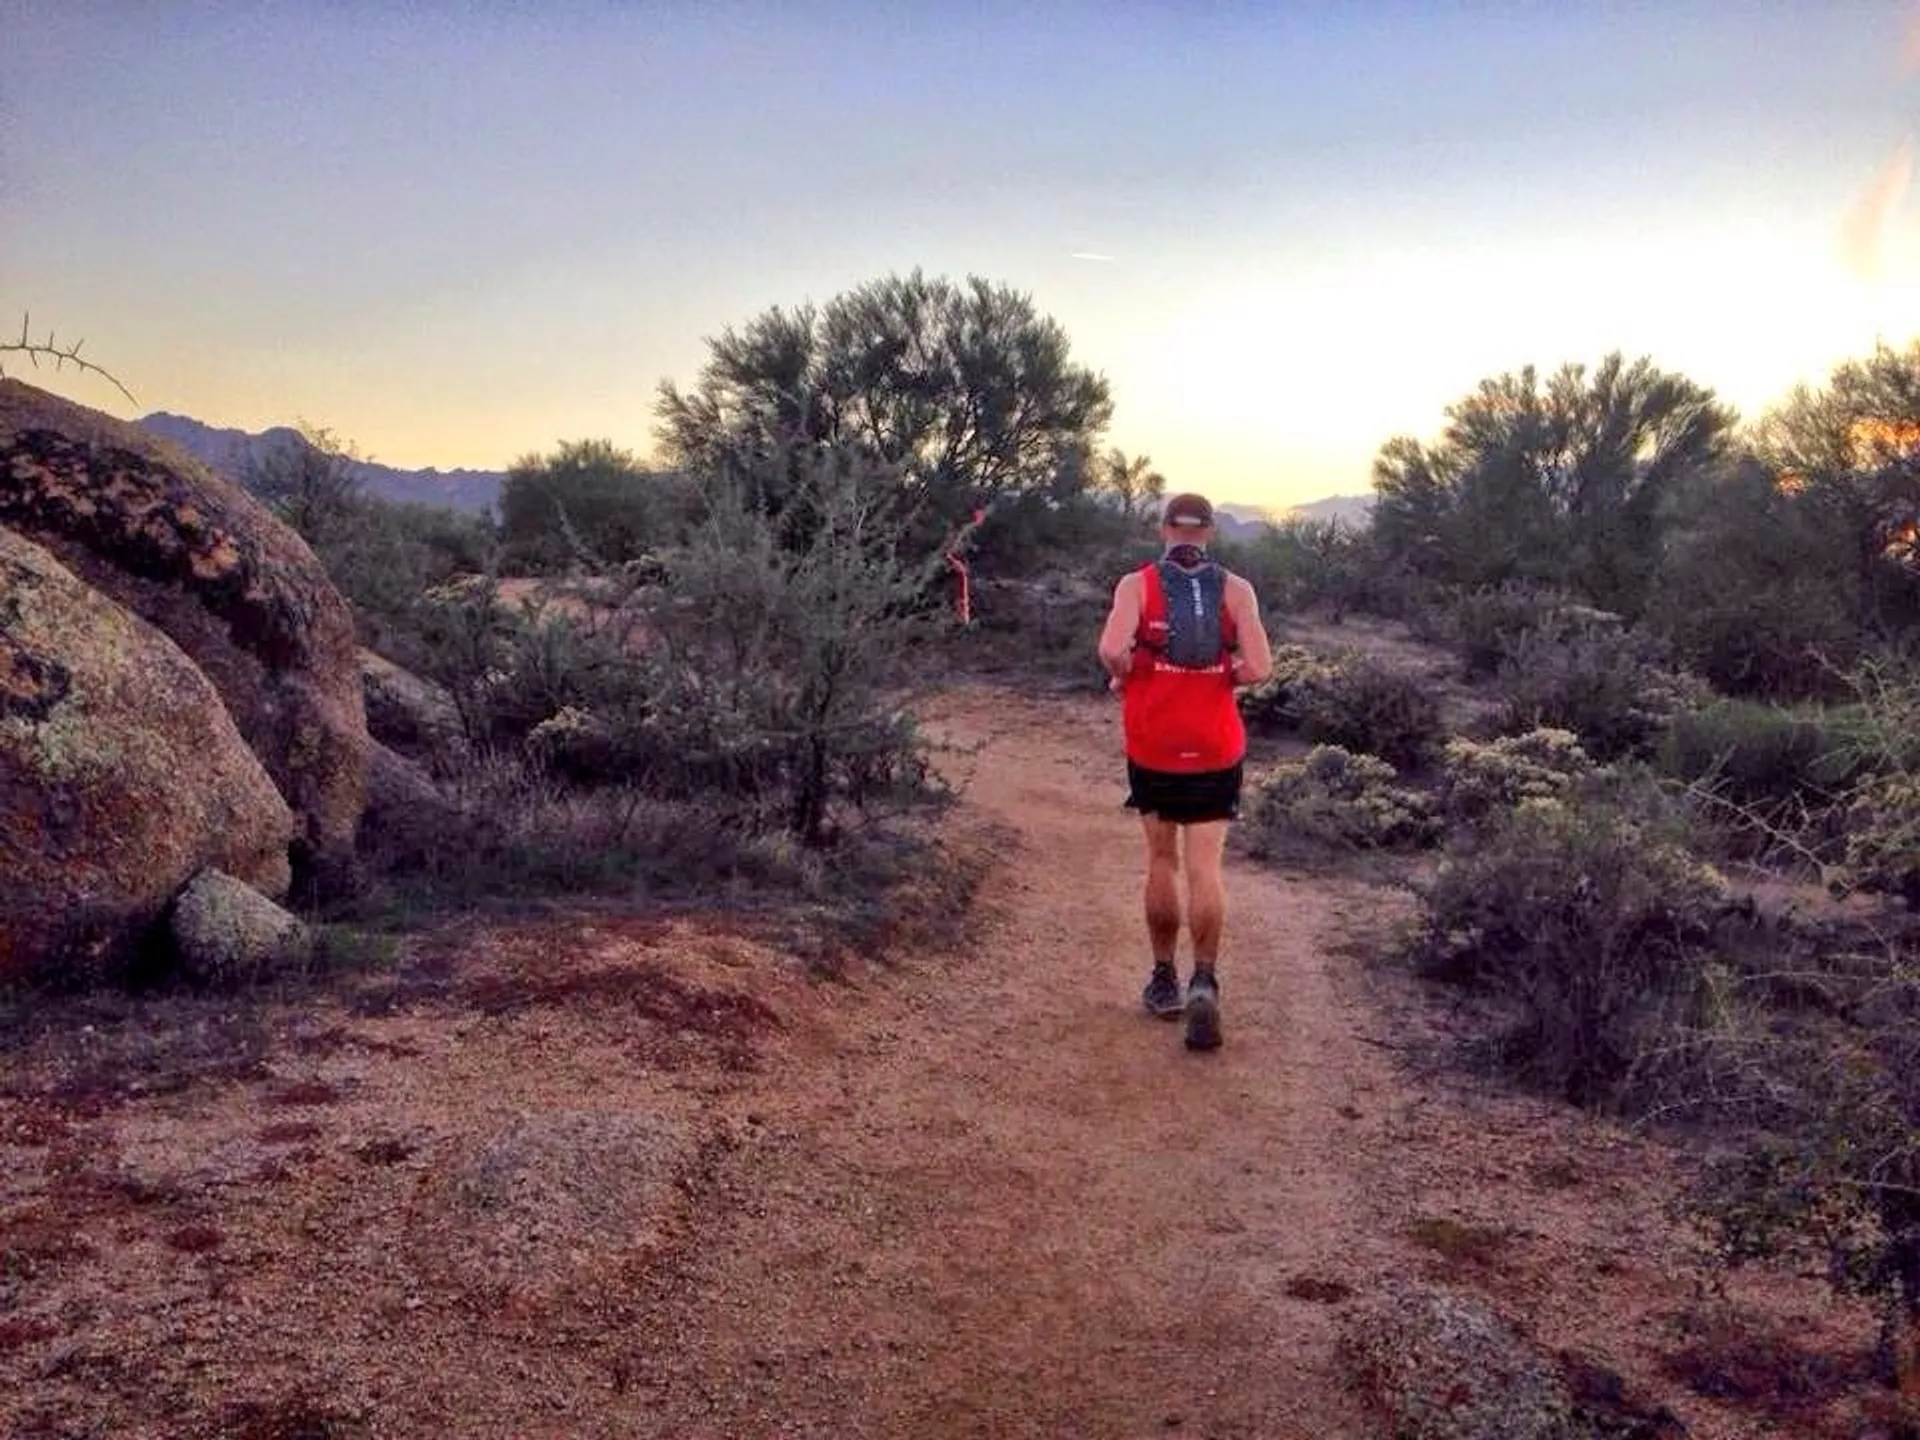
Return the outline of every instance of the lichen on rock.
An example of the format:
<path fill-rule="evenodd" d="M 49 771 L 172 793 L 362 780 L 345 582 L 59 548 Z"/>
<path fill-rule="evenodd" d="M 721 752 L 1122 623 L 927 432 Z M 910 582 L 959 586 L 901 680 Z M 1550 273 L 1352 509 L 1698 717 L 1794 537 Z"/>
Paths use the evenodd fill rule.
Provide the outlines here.
<path fill-rule="evenodd" d="M 197 870 L 215 864 L 265 891 L 285 893 L 294 817 L 204 675 L 167 637 L 81 581 L 44 549 L 0 526 L 0 648 L 8 702 L 0 708 L 0 925 L 0 981 L 52 969 L 73 972 L 109 965 L 157 920 L 175 891 Z"/>
<path fill-rule="evenodd" d="M 183 976 L 211 984 L 233 984 L 258 979 L 304 962 L 312 950 L 312 933 L 303 922 L 245 883 L 213 869 L 198 873 L 175 899 L 170 926 Z"/>
<path fill-rule="evenodd" d="M 1553 1365 L 1478 1299 L 1438 1287 L 1395 1282 L 1376 1300 L 1347 1316 L 1340 1337 L 1341 1352 L 1353 1376 L 1386 1421 L 1391 1440 L 1584 1440 L 1593 1432 L 1578 1419 L 1571 1396 Z"/>
<path fill-rule="evenodd" d="M 365 800 L 367 741 L 351 612 L 308 545 L 254 497 L 137 428 L 11 379 L 0 379 L 0 523 L 42 546 L 85 582 L 166 634 L 211 681 L 240 732 L 301 822 L 300 847 L 320 876 L 351 873 L 353 839 Z M 27 672 L 27 662 L 0 660 L 0 675 Z M 0 687 L 29 683 L 0 677 Z"/>

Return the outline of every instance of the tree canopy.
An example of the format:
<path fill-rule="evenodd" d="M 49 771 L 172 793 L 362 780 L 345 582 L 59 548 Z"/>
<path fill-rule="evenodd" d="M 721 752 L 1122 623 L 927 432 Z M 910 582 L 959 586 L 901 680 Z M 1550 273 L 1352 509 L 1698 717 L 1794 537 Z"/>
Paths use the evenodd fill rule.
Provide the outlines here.
<path fill-rule="evenodd" d="M 502 485 L 499 503 L 503 557 L 509 565 L 537 572 L 551 572 L 581 563 L 615 564 L 632 560 L 677 537 L 689 514 L 684 482 L 677 476 L 655 474 L 609 440 L 578 440 L 561 443 L 551 455 L 524 455 L 511 466 Z"/>
<path fill-rule="evenodd" d="M 1756 451 L 1773 473 L 1778 487 L 1827 536 L 1852 588 L 1858 623 L 1877 632 L 1901 626 L 1920 616 L 1920 595 L 1915 568 L 1920 549 L 1920 340 L 1900 351 L 1880 344 L 1872 356 L 1839 364 L 1822 390 L 1801 385 L 1756 428 Z"/>
<path fill-rule="evenodd" d="M 822 306 L 776 307 L 713 339 L 697 385 L 684 393 L 669 380 L 659 388 L 663 454 L 672 463 L 705 474 L 743 456 L 758 460 L 817 447 L 860 453 L 893 468 L 917 499 L 948 521 L 1002 497 L 1047 492 L 1065 475 L 1083 476 L 1113 408 L 1105 379 L 1071 360 L 1067 334 L 1021 293 L 974 276 L 960 284 L 914 271 L 846 291 Z M 784 497 L 768 492 L 761 502 L 777 510 Z"/>
<path fill-rule="evenodd" d="M 1722 462 L 1735 418 L 1708 390 L 1643 358 L 1629 364 L 1615 351 L 1592 370 L 1569 363 L 1543 382 L 1532 366 L 1482 381 L 1474 392 L 1448 409 L 1448 426 L 1435 446 L 1402 436 L 1388 442 L 1375 462 L 1375 533 L 1388 557 L 1432 578 L 1471 586 L 1528 578 L 1572 585 L 1597 604 L 1635 613 L 1657 569 L 1666 504 L 1677 491 Z"/>

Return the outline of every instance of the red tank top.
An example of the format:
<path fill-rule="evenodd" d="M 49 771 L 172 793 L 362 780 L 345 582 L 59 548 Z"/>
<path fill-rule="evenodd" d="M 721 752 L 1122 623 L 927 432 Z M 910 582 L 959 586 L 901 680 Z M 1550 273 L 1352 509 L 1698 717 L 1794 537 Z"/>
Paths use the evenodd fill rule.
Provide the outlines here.
<path fill-rule="evenodd" d="M 1135 636 L 1131 670 L 1121 696 L 1127 757 L 1141 767 L 1163 772 L 1192 773 L 1226 769 L 1244 760 L 1247 733 L 1236 703 L 1230 668 L 1236 631 L 1232 614 L 1222 603 L 1221 624 L 1222 652 L 1213 664 L 1199 668 L 1176 666 L 1163 657 L 1169 623 L 1166 598 L 1157 562 L 1140 569 L 1143 590 L 1141 618 Z"/>

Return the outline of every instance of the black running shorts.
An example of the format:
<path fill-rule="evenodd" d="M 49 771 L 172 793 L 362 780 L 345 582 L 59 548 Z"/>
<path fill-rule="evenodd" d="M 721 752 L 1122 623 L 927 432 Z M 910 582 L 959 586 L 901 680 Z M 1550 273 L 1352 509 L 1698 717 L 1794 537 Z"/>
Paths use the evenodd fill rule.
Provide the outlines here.
<path fill-rule="evenodd" d="M 1227 769 L 1193 773 L 1174 773 L 1148 769 L 1128 760 L 1129 793 L 1125 806 L 1173 823 L 1182 824 L 1230 820 L 1238 817 L 1244 767 L 1239 763 Z"/>

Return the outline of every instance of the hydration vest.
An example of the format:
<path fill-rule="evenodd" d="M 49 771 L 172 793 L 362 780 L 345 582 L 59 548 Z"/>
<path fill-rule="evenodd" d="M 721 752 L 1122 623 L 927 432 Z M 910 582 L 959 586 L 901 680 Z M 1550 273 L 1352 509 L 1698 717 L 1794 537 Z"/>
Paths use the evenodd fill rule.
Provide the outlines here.
<path fill-rule="evenodd" d="M 1191 568 L 1164 560 L 1143 567 L 1143 626 L 1148 647 L 1157 651 L 1168 663 L 1188 669 L 1203 669 L 1222 662 L 1237 640 L 1232 615 L 1226 611 L 1224 597 L 1227 572 L 1211 560 Z"/>
<path fill-rule="evenodd" d="M 1230 667 L 1238 629 L 1225 601 L 1226 571 L 1211 560 L 1190 568 L 1165 560 L 1141 566 L 1142 613 L 1136 630 L 1131 673 L 1123 690 L 1123 722 L 1128 756 L 1138 765 L 1163 772 L 1190 773 L 1228 768 L 1244 759 L 1247 735 L 1234 696 Z"/>

